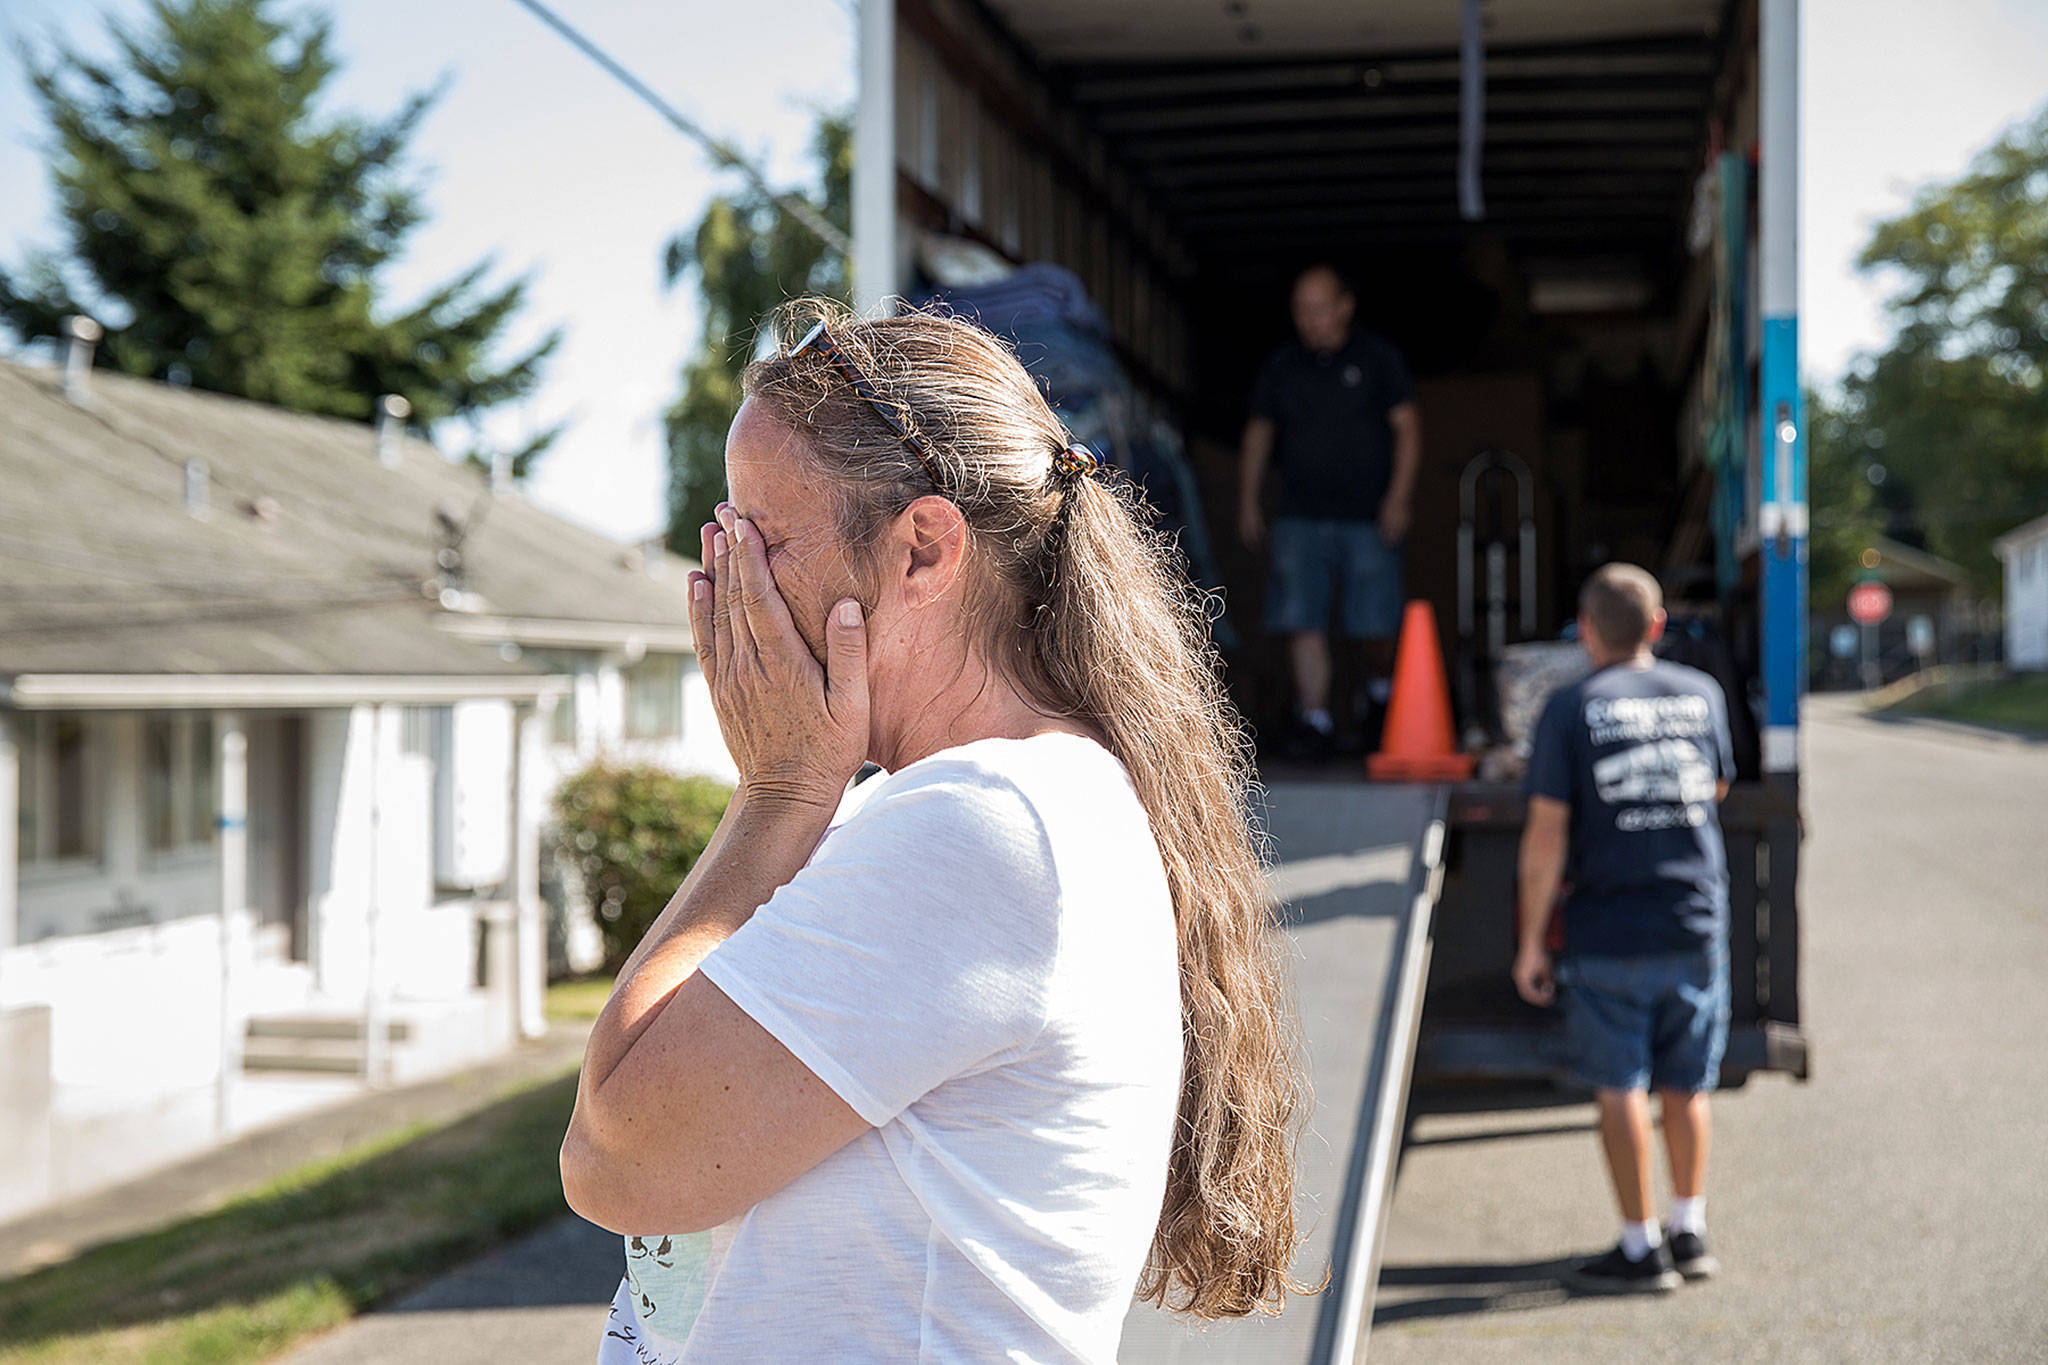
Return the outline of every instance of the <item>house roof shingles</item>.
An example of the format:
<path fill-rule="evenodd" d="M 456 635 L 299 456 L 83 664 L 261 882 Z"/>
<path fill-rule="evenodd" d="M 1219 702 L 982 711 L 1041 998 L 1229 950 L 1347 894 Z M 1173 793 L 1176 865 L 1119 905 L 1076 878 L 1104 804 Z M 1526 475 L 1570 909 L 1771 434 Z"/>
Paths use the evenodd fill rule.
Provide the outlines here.
<path fill-rule="evenodd" d="M 664 553 L 649 573 L 637 552 L 548 514 L 517 495 L 492 497 L 484 477 L 417 440 L 403 440 L 397 468 L 379 463 L 371 428 L 103 371 L 93 372 L 83 407 L 64 400 L 56 373 L 0 362 L 0 607 L 0 677 L 36 673 L 99 674 L 534 676 L 543 669 L 443 628 L 451 619 L 431 591 L 443 538 L 436 513 L 444 508 L 471 527 L 462 547 L 463 586 L 490 616 L 687 633 L 686 560 Z M 195 516 L 186 511 L 186 461 L 207 466 L 208 510 Z"/>

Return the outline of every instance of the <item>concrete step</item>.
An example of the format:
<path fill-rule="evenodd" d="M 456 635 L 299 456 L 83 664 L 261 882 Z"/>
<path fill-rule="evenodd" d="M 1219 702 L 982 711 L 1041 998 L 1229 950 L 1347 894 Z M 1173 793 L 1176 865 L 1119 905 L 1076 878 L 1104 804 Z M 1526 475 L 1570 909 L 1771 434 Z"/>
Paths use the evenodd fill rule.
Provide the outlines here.
<path fill-rule="evenodd" d="M 501 1009 L 479 991 L 461 998 L 387 1001 L 381 1011 L 382 1062 L 378 1084 L 397 1084 L 438 1074 L 493 1054 L 512 1041 Z M 342 1002 L 321 1001 L 259 1011 L 248 1018 L 244 1033 L 244 1071 L 364 1075 L 367 1036 L 360 1006 Z"/>
<path fill-rule="evenodd" d="M 346 1039 L 360 1043 L 365 1036 L 364 1021 L 360 1015 L 351 1016 L 324 1014 L 269 1014 L 253 1016 L 248 1020 L 246 1032 L 249 1039 L 264 1038 Z M 395 1017 L 385 1019 L 386 1038 L 395 1044 L 409 1041 L 413 1035 L 411 1021 Z"/>
<path fill-rule="evenodd" d="M 308 1072 L 358 1074 L 364 1070 L 364 1051 L 361 1038 L 275 1035 L 256 1035 L 246 1041 L 243 1056 L 243 1070 L 265 1072 Z"/>

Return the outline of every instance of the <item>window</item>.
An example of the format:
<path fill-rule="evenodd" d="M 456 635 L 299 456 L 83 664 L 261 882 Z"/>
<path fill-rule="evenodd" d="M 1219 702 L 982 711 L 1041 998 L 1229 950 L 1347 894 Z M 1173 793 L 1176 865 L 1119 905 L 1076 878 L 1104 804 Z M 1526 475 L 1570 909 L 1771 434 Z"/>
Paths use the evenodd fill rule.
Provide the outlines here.
<path fill-rule="evenodd" d="M 577 690 L 580 678 L 589 669 L 589 656 L 566 651 L 526 650 L 525 659 L 547 672 L 568 678 L 570 685 L 557 696 L 550 727 L 550 743 L 572 747 L 578 740 Z"/>
<path fill-rule="evenodd" d="M 214 734 L 211 716 L 186 714 L 152 714 L 145 719 L 145 798 L 144 827 L 151 852 L 170 852 L 208 845 L 215 839 L 216 815 Z"/>
<path fill-rule="evenodd" d="M 436 711 L 442 708 L 408 705 L 400 708 L 399 747 L 401 754 L 433 758 L 436 733 Z"/>
<path fill-rule="evenodd" d="M 574 746 L 578 739 L 578 724 L 576 687 L 572 676 L 571 686 L 557 696 L 551 716 L 550 729 L 551 742 L 558 745 Z"/>
<path fill-rule="evenodd" d="M 19 861 L 24 865 L 95 861 L 100 857 L 100 777 L 102 724 L 98 716 L 27 714 L 16 717 L 19 728 Z"/>
<path fill-rule="evenodd" d="M 677 655 L 651 654 L 623 670 L 626 737 L 630 739 L 668 738 L 681 735 L 681 703 L 682 657 Z"/>

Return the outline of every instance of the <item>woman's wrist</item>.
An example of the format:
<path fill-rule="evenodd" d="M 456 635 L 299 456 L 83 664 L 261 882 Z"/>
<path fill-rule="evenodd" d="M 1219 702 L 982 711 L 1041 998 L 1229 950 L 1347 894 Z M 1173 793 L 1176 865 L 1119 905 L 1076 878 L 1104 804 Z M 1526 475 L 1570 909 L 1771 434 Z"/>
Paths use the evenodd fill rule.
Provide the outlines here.
<path fill-rule="evenodd" d="M 823 781 L 759 777 L 742 777 L 731 800 L 737 815 L 768 820 L 828 823 L 840 803 L 845 788 L 829 789 Z"/>

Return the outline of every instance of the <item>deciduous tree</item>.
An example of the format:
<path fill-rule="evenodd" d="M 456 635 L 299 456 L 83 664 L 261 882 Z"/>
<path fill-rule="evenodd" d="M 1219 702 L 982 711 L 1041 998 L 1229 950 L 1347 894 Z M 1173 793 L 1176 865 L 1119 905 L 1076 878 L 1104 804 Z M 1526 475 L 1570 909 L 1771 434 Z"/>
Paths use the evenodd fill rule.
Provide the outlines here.
<path fill-rule="evenodd" d="M 695 280 L 703 315 L 699 347 L 682 368 L 682 391 L 667 413 L 669 545 L 687 556 L 700 553 L 698 530 L 725 494 L 723 456 L 726 433 L 740 404 L 740 375 L 756 353 L 762 321 L 782 302 L 808 293 L 846 299 L 849 286 L 848 263 L 808 228 L 776 208 L 769 197 L 750 188 L 713 198 L 693 232 L 676 236 L 665 249 L 664 274 L 671 287 L 687 275 Z M 850 120 L 829 114 L 820 119 L 812 141 L 819 182 L 802 195 L 844 232 L 850 221 L 852 149 Z"/>
<path fill-rule="evenodd" d="M 1922 189 L 1907 212 L 1877 226 L 1859 264 L 1897 282 L 1887 305 L 1897 329 L 1887 347 L 1864 360 L 1844 384 L 1840 412 L 1863 469 L 1882 473 L 1876 500 L 1889 513 L 1894 533 L 1958 561 L 1984 591 L 1996 593 L 2001 572 L 1989 546 L 2000 533 L 2048 510 L 2048 107 L 1980 152 L 1963 176 Z"/>

